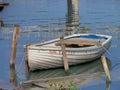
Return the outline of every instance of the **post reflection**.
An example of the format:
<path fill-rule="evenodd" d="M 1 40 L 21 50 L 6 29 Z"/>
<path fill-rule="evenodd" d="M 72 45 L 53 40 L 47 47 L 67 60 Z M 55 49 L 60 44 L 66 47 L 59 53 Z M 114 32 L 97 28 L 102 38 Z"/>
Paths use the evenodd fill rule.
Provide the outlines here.
<path fill-rule="evenodd" d="M 107 82 L 106 80 L 106 89 L 104 90 L 110 90 L 111 82 Z"/>
<path fill-rule="evenodd" d="M 11 67 L 10 68 L 10 81 L 13 85 L 15 87 L 19 86 L 18 85 L 16 73 L 15 66 Z"/>
<path fill-rule="evenodd" d="M 69 35 L 73 34 L 78 30 L 79 24 L 79 13 L 78 0 L 67 0 L 67 8 L 68 6 L 67 14 L 66 27 L 65 35 Z"/>
<path fill-rule="evenodd" d="M 4 25 L 3 21 L 1 19 L 0 21 L 0 27 L 3 27 Z"/>
<path fill-rule="evenodd" d="M 66 26 L 69 27 L 78 27 L 79 25 L 79 13 L 78 0 L 67 0 L 68 11 L 67 16 L 67 20 L 66 24 L 67 22 Z"/>

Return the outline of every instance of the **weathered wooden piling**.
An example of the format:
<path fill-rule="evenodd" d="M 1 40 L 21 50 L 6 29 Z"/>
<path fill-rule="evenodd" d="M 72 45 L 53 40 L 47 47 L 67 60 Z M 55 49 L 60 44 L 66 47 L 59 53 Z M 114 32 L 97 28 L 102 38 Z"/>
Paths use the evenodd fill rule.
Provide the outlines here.
<path fill-rule="evenodd" d="M 64 41 L 64 37 L 60 37 L 60 40 L 62 52 L 63 57 L 64 67 L 65 71 L 68 71 L 69 69 L 68 61 L 66 53 L 65 45 Z"/>
<path fill-rule="evenodd" d="M 12 43 L 12 48 L 11 52 L 10 65 L 12 67 L 14 67 L 15 63 L 16 53 L 17 44 L 19 31 L 19 25 L 14 25 L 14 29 Z"/>
<path fill-rule="evenodd" d="M 105 73 L 107 78 L 107 82 L 111 82 L 111 79 L 109 69 L 107 64 L 106 57 L 105 56 L 101 56 L 101 59 Z"/>

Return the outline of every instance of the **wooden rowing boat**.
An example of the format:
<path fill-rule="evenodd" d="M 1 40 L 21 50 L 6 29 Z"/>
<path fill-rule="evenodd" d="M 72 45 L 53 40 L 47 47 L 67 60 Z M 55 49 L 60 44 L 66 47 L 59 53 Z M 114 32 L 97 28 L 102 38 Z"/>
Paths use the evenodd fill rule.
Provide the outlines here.
<path fill-rule="evenodd" d="M 112 36 L 107 35 L 95 34 L 75 34 L 68 36 L 64 37 L 64 43 L 66 47 L 66 53 L 69 65 L 73 65 L 83 63 L 89 62 L 94 60 L 98 58 L 105 53 L 108 48 L 110 47 L 111 41 Z M 43 43 L 33 44 L 26 46 L 27 50 L 28 63 L 30 70 L 43 69 L 54 68 L 63 66 L 63 57 L 61 47 L 60 38 L 44 42 Z"/>

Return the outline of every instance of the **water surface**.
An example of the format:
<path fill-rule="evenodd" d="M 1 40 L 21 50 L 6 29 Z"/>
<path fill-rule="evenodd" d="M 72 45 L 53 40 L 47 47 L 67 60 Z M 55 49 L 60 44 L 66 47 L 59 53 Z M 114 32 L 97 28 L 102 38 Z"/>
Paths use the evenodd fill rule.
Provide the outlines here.
<path fill-rule="evenodd" d="M 24 57 L 24 52 L 23 46 L 24 44 L 40 42 L 44 40 L 47 40 L 58 37 L 63 34 L 66 35 L 76 33 L 94 33 L 107 34 L 113 36 L 112 43 L 110 48 L 104 55 L 110 60 L 111 64 L 111 69 L 112 67 L 111 74 L 112 82 L 107 89 L 106 88 L 107 85 L 105 76 L 99 79 L 92 78 L 92 81 L 87 83 L 87 84 L 82 85 L 80 84 L 78 85 L 81 90 L 115 90 L 119 90 L 120 86 L 120 58 L 119 54 L 120 48 L 120 11 L 120 6 L 119 8 L 120 1 L 118 0 L 78 0 L 78 4 L 74 5 L 79 7 L 74 7 L 70 5 L 68 5 L 67 0 L 10 0 L 10 5 L 4 8 L 4 9 L 0 14 L 0 18 L 3 22 L 5 27 L 0 27 L 0 60 L 1 58 L 0 67 L 0 88 L 11 88 L 15 85 L 19 84 L 19 82 L 26 80 L 25 69 L 25 64 L 24 60 L 22 63 L 22 61 Z M 10 83 L 11 72 L 9 66 L 11 48 L 12 40 L 12 35 L 14 24 L 16 24 L 20 25 L 20 29 L 21 31 L 19 35 L 18 45 L 16 59 L 16 70 L 17 84 L 13 83 Z M 63 32 L 67 29 L 70 31 Z M 75 29 L 73 30 L 70 29 Z"/>

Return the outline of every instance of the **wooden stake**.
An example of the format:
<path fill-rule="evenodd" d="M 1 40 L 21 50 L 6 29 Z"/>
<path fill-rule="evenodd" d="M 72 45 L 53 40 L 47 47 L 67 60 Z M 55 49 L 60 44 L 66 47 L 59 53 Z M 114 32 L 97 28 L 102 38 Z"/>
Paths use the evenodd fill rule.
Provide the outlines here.
<path fill-rule="evenodd" d="M 14 67 L 15 63 L 16 54 L 16 50 L 18 38 L 19 30 L 19 26 L 18 25 L 14 25 L 13 40 L 12 41 L 12 48 L 10 62 L 10 66 L 13 67 Z"/>
<path fill-rule="evenodd" d="M 106 57 L 105 56 L 101 56 L 101 58 L 104 70 L 107 78 L 107 82 L 111 82 L 111 79 L 110 74 L 106 60 Z"/>
<path fill-rule="evenodd" d="M 66 72 L 67 71 L 69 70 L 68 60 L 66 54 L 65 45 L 64 41 L 64 37 L 61 37 L 60 40 L 62 52 L 64 64 L 64 68 Z"/>

